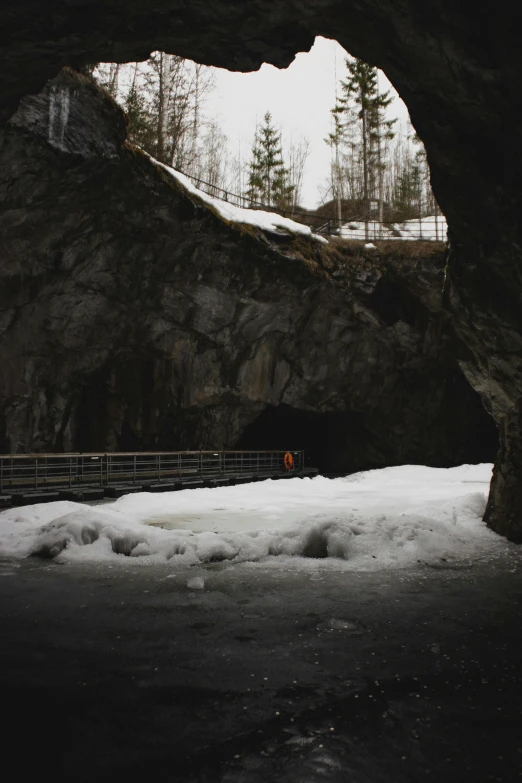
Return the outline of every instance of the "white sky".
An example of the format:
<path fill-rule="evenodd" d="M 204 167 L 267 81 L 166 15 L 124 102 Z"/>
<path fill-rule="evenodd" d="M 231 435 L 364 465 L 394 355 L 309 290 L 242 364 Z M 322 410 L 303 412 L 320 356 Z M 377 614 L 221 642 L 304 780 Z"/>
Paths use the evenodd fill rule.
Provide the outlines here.
<path fill-rule="evenodd" d="M 320 188 L 327 180 L 330 163 L 330 149 L 324 141 L 331 129 L 331 110 L 335 104 L 336 73 L 338 82 L 345 77 L 345 50 L 335 41 L 317 38 L 310 52 L 298 54 L 292 64 L 285 70 L 280 70 L 271 65 L 264 64 L 259 71 L 247 74 L 230 72 L 223 69 L 215 69 L 215 92 L 208 98 L 206 114 L 216 119 L 230 140 L 230 153 L 236 156 L 240 149 L 243 160 L 249 159 L 256 125 L 268 110 L 272 113 L 274 124 L 282 130 L 284 147 L 292 137 L 296 140 L 305 135 L 310 141 L 310 155 L 306 165 L 301 203 L 304 207 L 315 208 L 320 201 Z M 408 118 L 408 111 L 384 75 L 380 73 L 380 90 L 391 89 L 395 99 L 387 111 L 389 115 L 402 121 Z"/>

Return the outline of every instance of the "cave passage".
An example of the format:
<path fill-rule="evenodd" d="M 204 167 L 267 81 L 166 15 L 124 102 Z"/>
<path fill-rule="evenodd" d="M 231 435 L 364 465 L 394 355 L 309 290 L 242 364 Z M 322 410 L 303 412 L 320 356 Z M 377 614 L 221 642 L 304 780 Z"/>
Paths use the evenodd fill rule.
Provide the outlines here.
<path fill-rule="evenodd" d="M 373 433 L 365 426 L 364 417 L 354 412 L 336 413 L 321 413 L 295 409 L 288 405 L 269 406 L 246 428 L 234 448 L 250 450 L 289 449 L 304 450 L 306 467 L 315 467 L 323 474 L 344 474 L 408 463 L 439 467 L 453 467 L 464 463 L 475 464 L 494 461 L 498 446 L 498 435 L 494 422 L 484 409 L 477 394 L 471 393 L 467 402 L 469 421 L 463 432 L 457 425 L 458 411 L 444 410 L 439 427 L 435 422 L 434 427 L 443 433 L 443 445 L 429 443 L 430 432 L 425 441 L 420 441 L 420 452 L 415 454 L 413 445 L 402 449 L 397 443 L 387 443 L 383 433 Z M 461 392 L 464 386 L 469 389 L 466 381 L 460 376 L 452 380 Z M 451 407 L 453 403 L 447 400 L 444 407 Z"/>
<path fill-rule="evenodd" d="M 311 411 L 297 410 L 285 404 L 275 406 L 267 406 L 254 422 L 246 428 L 236 445 L 238 449 L 253 449 L 255 443 L 257 449 L 294 449 L 305 450 L 305 466 L 318 468 L 320 472 L 327 473 L 344 472 L 343 467 L 346 462 L 340 455 L 340 450 L 346 450 L 347 444 L 358 444 L 368 436 L 364 428 L 355 415 L 330 413 L 324 414 Z"/>

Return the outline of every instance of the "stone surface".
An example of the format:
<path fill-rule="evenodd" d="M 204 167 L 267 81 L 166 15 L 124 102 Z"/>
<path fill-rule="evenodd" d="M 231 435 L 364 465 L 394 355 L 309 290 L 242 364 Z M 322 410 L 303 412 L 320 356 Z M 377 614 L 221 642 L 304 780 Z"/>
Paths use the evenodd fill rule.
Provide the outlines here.
<path fill-rule="evenodd" d="M 425 256 L 399 257 L 396 247 L 364 255 L 363 249 L 278 236 L 226 223 L 142 153 L 126 145 L 122 112 L 89 79 L 67 69 L 39 95 L 27 98 L 0 135 L 0 230 L 3 236 L 0 297 L 0 451 L 230 448 L 238 445 L 248 448 L 306 448 L 312 460 L 328 470 L 354 470 L 410 461 L 439 465 L 493 459 L 497 434 L 479 399 L 457 369 L 451 328 L 441 309 L 444 259 L 440 250 L 420 248 Z"/>
<path fill-rule="evenodd" d="M 518 511 L 522 506 L 522 484 L 521 477 L 522 455 L 522 411 L 520 401 L 512 412 L 502 420 L 501 441 L 501 447 L 495 465 L 494 476 L 485 518 L 489 525 L 499 533 L 506 536 L 517 543 L 522 543 L 522 517 Z"/>

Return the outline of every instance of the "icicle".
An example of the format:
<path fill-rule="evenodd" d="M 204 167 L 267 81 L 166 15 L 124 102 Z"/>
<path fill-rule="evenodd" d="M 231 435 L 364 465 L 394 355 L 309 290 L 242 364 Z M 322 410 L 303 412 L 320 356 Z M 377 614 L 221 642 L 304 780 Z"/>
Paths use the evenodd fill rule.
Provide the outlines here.
<path fill-rule="evenodd" d="M 70 96 L 68 88 L 58 88 L 53 85 L 50 92 L 49 111 L 49 122 L 48 137 L 49 143 L 60 148 L 65 151 L 65 134 L 70 111 Z"/>

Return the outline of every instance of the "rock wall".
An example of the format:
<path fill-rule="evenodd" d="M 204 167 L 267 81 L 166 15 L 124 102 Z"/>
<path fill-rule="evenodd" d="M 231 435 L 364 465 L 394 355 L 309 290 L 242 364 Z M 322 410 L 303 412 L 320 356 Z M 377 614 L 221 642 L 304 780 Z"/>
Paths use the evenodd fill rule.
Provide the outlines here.
<path fill-rule="evenodd" d="M 399 257 L 396 244 L 375 253 L 333 241 L 328 247 L 308 238 L 293 239 L 226 222 L 144 154 L 126 145 L 124 116 L 107 95 L 86 78 L 66 69 L 38 95 L 24 99 L 17 113 L 0 133 L 0 230 L 2 237 L 0 280 L 0 450 L 18 452 L 36 451 L 159 448 L 304 447 L 322 468 L 341 471 L 408 462 L 444 465 L 492 458 L 496 445 L 496 428 L 456 366 L 453 333 L 441 307 L 445 262 L 439 249 L 420 247 L 423 257 Z"/>
<path fill-rule="evenodd" d="M 215 0 L 211 2 L 172 0 L 61 0 L 19 0 L 0 9 L 0 118 L 10 117 L 24 94 L 35 92 L 64 65 L 144 59 L 152 49 L 161 49 L 226 68 L 253 70 L 264 60 L 284 68 L 297 51 L 308 50 L 316 34 L 337 39 L 347 50 L 382 68 L 405 100 L 418 133 L 426 144 L 435 192 L 449 223 L 453 250 L 449 266 L 447 307 L 461 342 L 462 367 L 471 383 L 481 394 L 500 425 L 501 445 L 486 519 L 493 528 L 506 533 L 505 520 L 521 520 L 522 430 L 518 427 L 522 372 L 522 221 L 522 123 L 522 50 L 519 43 L 522 9 L 507 0 L 477 3 L 431 0 L 309 0 Z M 507 534 L 522 542 L 522 531 L 509 522 Z"/>

